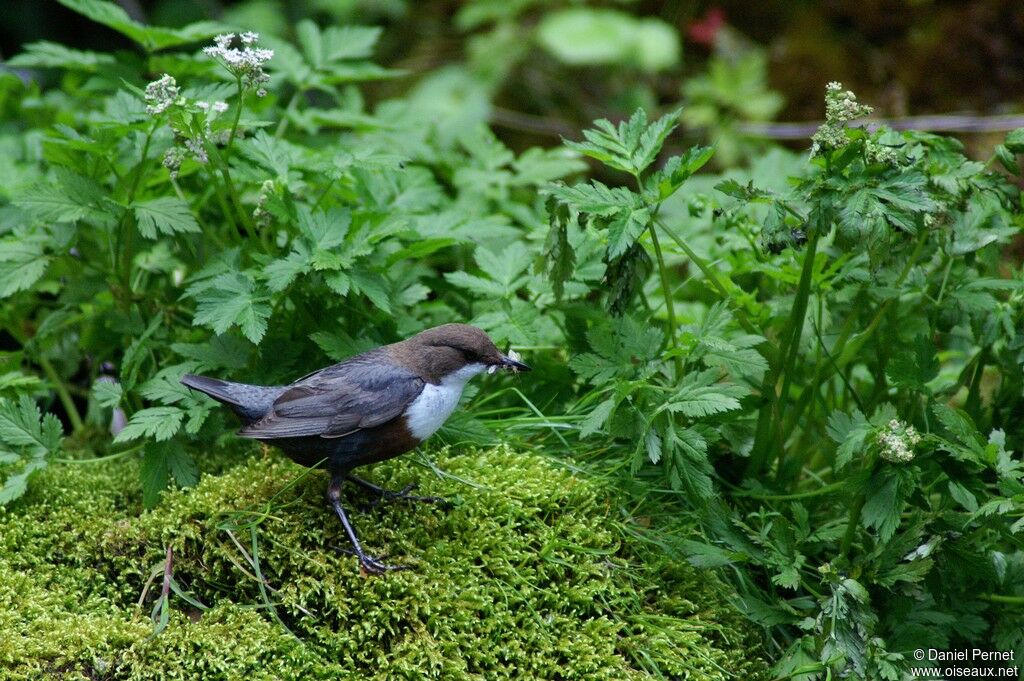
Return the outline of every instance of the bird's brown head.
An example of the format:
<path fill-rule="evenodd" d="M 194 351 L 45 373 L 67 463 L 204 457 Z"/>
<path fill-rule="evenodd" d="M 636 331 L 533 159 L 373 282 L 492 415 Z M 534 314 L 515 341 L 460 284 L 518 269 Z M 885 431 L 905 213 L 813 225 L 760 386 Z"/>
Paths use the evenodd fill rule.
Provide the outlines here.
<path fill-rule="evenodd" d="M 493 342 L 485 332 L 473 326 L 453 323 L 428 329 L 410 338 L 390 346 L 394 355 L 405 365 L 412 368 L 433 383 L 439 383 L 447 377 L 463 376 L 470 377 L 481 371 L 501 368 L 516 371 L 529 371 L 530 367 L 500 352 Z"/>

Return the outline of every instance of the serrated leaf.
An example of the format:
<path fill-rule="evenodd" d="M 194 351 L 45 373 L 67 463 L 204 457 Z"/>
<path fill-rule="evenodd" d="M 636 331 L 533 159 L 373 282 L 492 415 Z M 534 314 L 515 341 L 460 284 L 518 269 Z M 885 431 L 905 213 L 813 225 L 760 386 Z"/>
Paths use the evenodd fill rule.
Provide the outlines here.
<path fill-rule="evenodd" d="M 198 304 L 193 322 L 211 327 L 217 334 L 223 334 L 232 326 L 237 325 L 252 343 L 258 344 L 265 333 L 271 312 L 268 297 L 260 291 L 250 276 L 239 272 L 232 272 L 215 277 L 208 287 L 204 288 L 194 295 Z"/>
<path fill-rule="evenodd" d="M 650 221 L 650 213 L 648 209 L 642 208 L 620 214 L 611 220 L 608 227 L 608 257 L 616 258 L 622 255 L 632 246 L 647 227 Z"/>
<path fill-rule="evenodd" d="M 836 456 L 835 468 L 839 470 L 849 464 L 853 457 L 864 448 L 866 436 L 872 431 L 872 426 L 859 410 L 855 410 L 850 414 L 835 410 L 829 417 L 827 428 L 827 433 L 832 440 L 839 444 Z"/>
<path fill-rule="evenodd" d="M 597 432 L 602 428 L 615 407 L 616 403 L 614 399 L 609 398 L 594 407 L 580 425 L 580 438 L 587 437 Z"/>
<path fill-rule="evenodd" d="M 682 388 L 670 397 L 663 408 L 673 413 L 679 413 L 692 418 L 700 418 L 739 409 L 741 404 L 735 397 L 724 393 L 716 386 L 704 386 L 690 385 Z"/>
<path fill-rule="evenodd" d="M 166 196 L 134 203 L 132 207 L 136 218 L 139 231 L 144 238 L 156 239 L 158 234 L 171 235 L 178 233 L 194 233 L 199 232 L 200 228 L 187 203 L 176 197 Z"/>
<path fill-rule="evenodd" d="M 73 49 L 57 43 L 46 41 L 37 41 L 24 46 L 23 51 L 6 62 L 8 66 L 15 68 L 58 68 L 90 72 L 94 72 L 101 66 L 111 65 L 116 63 L 114 56 L 110 54 Z"/>
<path fill-rule="evenodd" d="M 105 379 L 101 380 L 97 380 L 93 385 L 91 392 L 92 397 L 102 408 L 114 408 L 120 405 L 123 395 L 123 390 L 120 383 L 111 379 Z"/>
<path fill-rule="evenodd" d="M 722 567 L 734 564 L 745 558 L 742 554 L 702 542 L 691 540 L 684 540 L 681 545 L 688 562 L 698 568 L 705 569 Z"/>
<path fill-rule="evenodd" d="M 140 480 L 143 492 L 143 503 L 146 508 L 153 508 L 159 500 L 160 493 L 166 489 L 169 481 L 169 469 L 166 454 L 167 448 L 159 445 L 152 445 L 147 447 L 143 454 L 140 470 Z"/>
<path fill-rule="evenodd" d="M 145 437 L 151 437 L 160 442 L 170 439 L 180 428 L 185 413 L 181 408 L 170 406 L 163 406 L 143 409 L 134 413 L 114 441 L 118 443 Z"/>
<path fill-rule="evenodd" d="M 43 415 L 38 406 L 28 395 L 22 395 L 17 402 L 0 398 L 0 441 L 35 455 L 42 455 L 55 452 L 60 446 L 63 434 L 59 420 L 52 414 Z"/>
<path fill-rule="evenodd" d="M 132 19 L 122 7 L 105 0 L 57 0 L 64 6 L 124 35 L 150 51 L 197 42 L 229 31 L 224 25 L 206 21 L 194 23 L 178 29 L 148 26 Z"/>
<path fill-rule="evenodd" d="M 28 289 L 44 275 L 49 266 L 51 259 L 45 252 L 47 239 L 39 234 L 15 239 L 6 239 L 0 242 L 0 298 L 6 298 L 19 291 Z"/>
<path fill-rule="evenodd" d="M 106 212 L 109 205 L 104 202 L 105 193 L 95 181 L 59 166 L 54 172 L 57 181 L 56 185 L 45 182 L 37 183 L 20 194 L 14 203 L 42 222 L 70 222 L 88 217 L 97 212 Z"/>
<path fill-rule="evenodd" d="M 885 468 L 875 473 L 866 488 L 866 500 L 862 510 L 861 521 L 864 527 L 877 529 L 879 540 L 884 544 L 888 542 L 892 537 L 900 523 L 900 517 L 904 503 L 902 492 L 901 478 L 897 472 L 890 468 Z"/>

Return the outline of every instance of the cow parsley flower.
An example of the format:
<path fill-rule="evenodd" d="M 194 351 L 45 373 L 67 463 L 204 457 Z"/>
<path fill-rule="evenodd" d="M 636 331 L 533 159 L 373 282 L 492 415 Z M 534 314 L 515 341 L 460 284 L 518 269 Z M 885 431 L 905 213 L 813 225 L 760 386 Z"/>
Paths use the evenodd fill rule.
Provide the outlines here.
<path fill-rule="evenodd" d="M 873 108 L 857 102 L 856 96 L 852 91 L 844 90 L 840 82 L 829 82 L 826 87 L 826 118 L 825 122 L 812 137 L 811 157 L 816 156 L 824 151 L 836 149 L 844 146 L 850 142 L 846 132 L 846 124 L 854 120 L 868 115 L 873 112 Z"/>
<path fill-rule="evenodd" d="M 255 89 L 257 96 L 266 96 L 265 86 L 269 83 L 269 76 L 263 71 L 263 67 L 274 55 L 274 50 L 254 47 L 260 35 L 252 31 L 239 34 L 224 34 L 214 37 L 214 45 L 203 48 L 203 52 L 217 60 L 234 75 L 241 80 L 247 88 Z M 231 47 L 237 36 L 241 48 Z"/>
<path fill-rule="evenodd" d="M 914 447 L 921 441 L 921 437 L 912 426 L 906 424 L 896 419 L 892 419 L 882 431 L 878 433 L 877 442 L 880 447 L 880 454 L 882 458 L 894 463 L 906 463 L 914 459 Z"/>
<path fill-rule="evenodd" d="M 164 112 L 172 105 L 177 102 L 180 92 L 175 79 L 168 74 L 164 74 L 161 78 L 148 84 L 145 89 L 146 112 L 151 115 L 158 115 Z"/>

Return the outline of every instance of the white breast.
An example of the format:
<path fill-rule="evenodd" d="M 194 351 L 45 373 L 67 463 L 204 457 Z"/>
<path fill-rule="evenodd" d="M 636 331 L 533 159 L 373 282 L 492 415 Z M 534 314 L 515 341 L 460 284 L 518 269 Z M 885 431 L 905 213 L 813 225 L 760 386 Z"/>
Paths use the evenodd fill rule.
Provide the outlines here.
<path fill-rule="evenodd" d="M 448 376 L 438 385 L 427 383 L 421 393 L 409 406 L 405 412 L 408 427 L 412 435 L 419 440 L 425 440 L 440 428 L 454 410 L 459 401 L 464 387 L 467 381 L 485 369 L 484 364 L 470 364 Z"/>

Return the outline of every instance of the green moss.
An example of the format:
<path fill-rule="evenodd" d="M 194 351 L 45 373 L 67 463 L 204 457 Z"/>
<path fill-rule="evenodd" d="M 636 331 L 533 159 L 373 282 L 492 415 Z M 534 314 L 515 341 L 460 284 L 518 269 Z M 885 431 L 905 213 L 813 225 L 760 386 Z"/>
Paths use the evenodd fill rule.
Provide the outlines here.
<path fill-rule="evenodd" d="M 376 482 L 392 488 L 416 480 L 424 493 L 444 496 L 456 503 L 452 511 L 395 502 L 352 514 L 366 548 L 414 568 L 372 579 L 360 574 L 356 560 L 336 548 L 347 546 L 342 529 L 323 501 L 324 475 L 311 472 L 289 487 L 305 471 L 274 455 L 246 462 L 219 476 L 206 476 L 195 489 L 168 493 L 158 508 L 140 515 L 132 464 L 62 467 L 47 471 L 32 492 L 0 515 L 0 666 L 14 679 L 38 678 L 43 673 L 105 679 L 330 678 L 334 679 L 511 678 L 624 679 L 661 675 L 694 679 L 759 678 L 765 671 L 753 635 L 723 601 L 710 576 L 669 561 L 630 538 L 599 487 L 553 467 L 538 457 L 499 448 L 455 457 L 442 451 L 437 460 L 442 469 L 483 486 L 479 489 L 437 477 L 404 461 L 388 462 L 369 472 Z M 154 638 L 148 614 L 163 578 L 158 575 L 141 608 L 137 603 L 153 570 L 163 564 L 167 545 L 173 548 L 173 574 L 179 584 L 212 609 L 201 611 L 172 594 L 173 613 L 168 628 Z M 347 505 L 355 510 L 364 499 L 350 490 Z M 255 574 L 257 558 L 264 589 Z"/>

